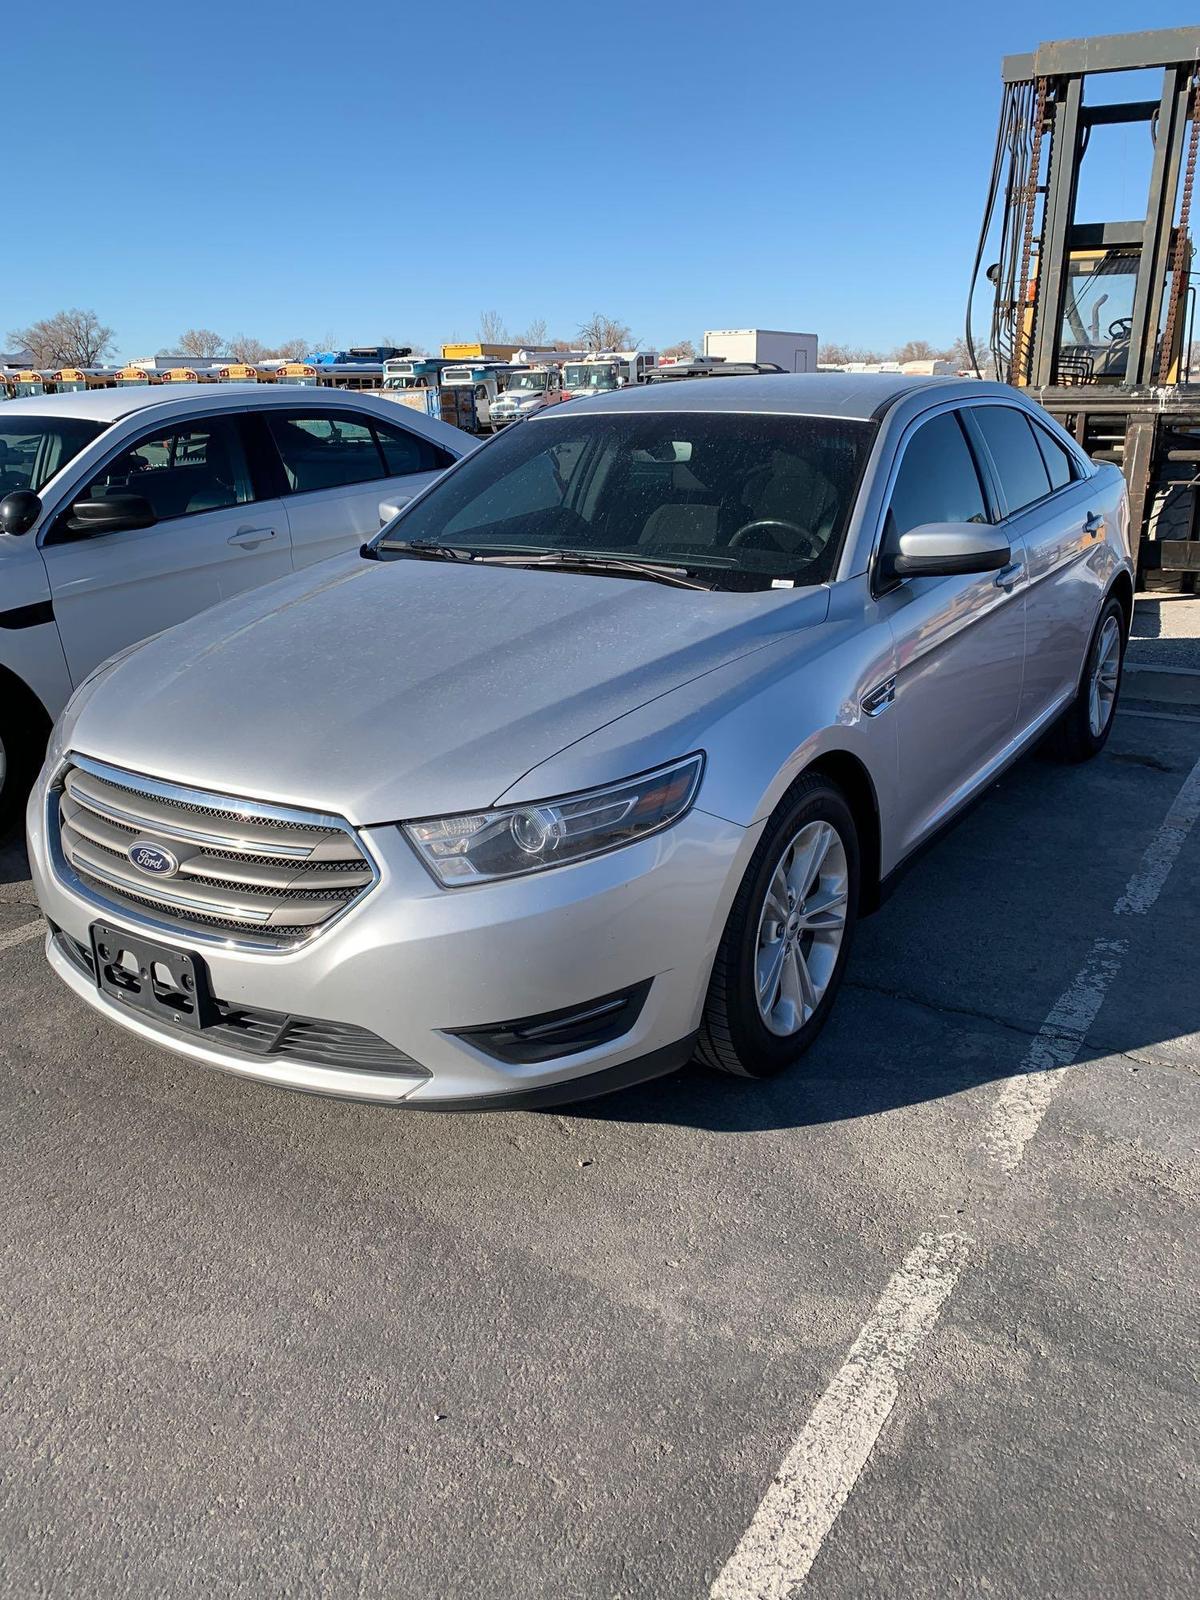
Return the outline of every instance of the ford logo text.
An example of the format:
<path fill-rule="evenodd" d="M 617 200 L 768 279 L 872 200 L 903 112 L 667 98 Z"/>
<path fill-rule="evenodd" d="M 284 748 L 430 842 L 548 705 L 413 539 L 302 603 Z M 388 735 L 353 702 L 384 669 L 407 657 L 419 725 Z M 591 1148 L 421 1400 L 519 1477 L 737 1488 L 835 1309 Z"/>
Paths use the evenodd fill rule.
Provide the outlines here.
<path fill-rule="evenodd" d="M 164 848 L 144 840 L 138 840 L 129 846 L 127 852 L 128 858 L 136 868 L 148 874 L 166 877 L 172 876 L 179 870 L 179 861 L 173 853 Z"/>

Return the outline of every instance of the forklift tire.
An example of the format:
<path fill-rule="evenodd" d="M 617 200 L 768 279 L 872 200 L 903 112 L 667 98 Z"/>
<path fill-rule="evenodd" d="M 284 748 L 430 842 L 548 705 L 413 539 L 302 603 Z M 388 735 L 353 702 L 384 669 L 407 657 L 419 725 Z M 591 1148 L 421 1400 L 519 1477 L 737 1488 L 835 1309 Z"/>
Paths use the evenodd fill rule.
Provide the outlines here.
<path fill-rule="evenodd" d="M 1197 489 L 1192 484 L 1179 484 L 1156 491 L 1147 528 L 1148 542 L 1152 545 L 1164 540 L 1194 540 L 1197 536 Z M 1196 593 L 1196 574 L 1162 570 L 1158 566 L 1146 568 L 1142 575 L 1142 588 L 1145 593 L 1188 594 Z"/>

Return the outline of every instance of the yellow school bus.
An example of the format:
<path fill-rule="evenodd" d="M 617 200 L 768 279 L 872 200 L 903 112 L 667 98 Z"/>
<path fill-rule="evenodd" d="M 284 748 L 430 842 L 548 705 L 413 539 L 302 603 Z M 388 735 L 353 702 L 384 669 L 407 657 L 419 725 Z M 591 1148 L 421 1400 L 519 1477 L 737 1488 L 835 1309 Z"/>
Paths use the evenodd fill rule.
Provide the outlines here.
<path fill-rule="evenodd" d="M 93 368 L 65 367 L 53 373 L 52 380 L 57 392 L 77 392 L 90 389 L 112 387 L 116 385 L 116 372 L 110 368 Z"/>
<path fill-rule="evenodd" d="M 116 380 L 118 385 L 150 385 L 162 383 L 162 375 L 156 371 L 152 371 L 140 366 L 130 365 L 121 369 Z"/>
<path fill-rule="evenodd" d="M 271 381 L 270 375 L 249 364 L 235 363 L 218 368 L 217 381 L 232 383 L 253 384 L 262 381 Z"/>
<path fill-rule="evenodd" d="M 310 364 L 298 362 L 285 362 L 274 369 L 274 381 L 314 386 L 318 384 L 318 373 L 316 367 Z"/>
<path fill-rule="evenodd" d="M 9 385 L 14 398 L 45 395 L 52 387 L 50 373 L 32 369 L 18 371 L 9 378 Z"/>

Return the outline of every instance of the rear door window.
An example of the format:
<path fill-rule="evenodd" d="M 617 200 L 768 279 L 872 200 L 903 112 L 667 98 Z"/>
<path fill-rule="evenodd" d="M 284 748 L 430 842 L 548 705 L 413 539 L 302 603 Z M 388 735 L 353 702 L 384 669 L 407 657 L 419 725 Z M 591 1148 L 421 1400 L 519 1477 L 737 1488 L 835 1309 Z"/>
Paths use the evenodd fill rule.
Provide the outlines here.
<path fill-rule="evenodd" d="M 455 456 L 412 431 L 371 417 L 370 422 L 376 436 L 384 459 L 387 477 L 400 476 L 441 470 L 453 464 Z"/>
<path fill-rule="evenodd" d="M 1014 514 L 1046 497 L 1051 489 L 1050 476 L 1034 436 L 1033 426 L 1023 413 L 1008 405 L 989 405 L 972 407 L 971 416 L 983 435 L 1000 479 L 1008 514 Z"/>
<path fill-rule="evenodd" d="M 383 457 L 368 419 L 349 412 L 286 411 L 271 407 L 266 413 L 269 428 L 282 462 L 288 492 L 305 493 L 380 479 L 386 475 Z"/>
<path fill-rule="evenodd" d="M 988 516 L 984 495 L 974 458 L 956 413 L 944 412 L 921 425 L 906 444 L 892 494 L 887 520 L 887 537 L 891 539 L 926 524 L 945 522 L 987 522 Z"/>
<path fill-rule="evenodd" d="M 1075 459 L 1064 445 L 1046 430 L 1035 423 L 1033 427 L 1034 436 L 1042 455 L 1053 490 L 1058 490 L 1080 475 Z"/>

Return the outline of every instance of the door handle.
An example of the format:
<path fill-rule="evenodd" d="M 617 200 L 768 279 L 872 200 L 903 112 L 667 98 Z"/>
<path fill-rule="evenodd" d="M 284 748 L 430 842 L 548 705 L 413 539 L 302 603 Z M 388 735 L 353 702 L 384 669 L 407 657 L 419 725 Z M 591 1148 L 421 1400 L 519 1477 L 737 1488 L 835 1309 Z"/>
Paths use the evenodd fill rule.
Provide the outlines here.
<path fill-rule="evenodd" d="M 996 573 L 994 580 L 995 586 L 1009 592 L 1013 589 L 1019 578 L 1023 569 L 1021 562 L 1011 562 Z"/>
<path fill-rule="evenodd" d="M 1088 514 L 1083 525 L 1083 530 L 1085 534 L 1091 537 L 1097 536 L 1102 530 L 1104 526 L 1104 519 L 1098 514 L 1093 512 Z"/>
<path fill-rule="evenodd" d="M 275 538 L 277 533 L 273 528 L 244 526 L 236 530 L 227 540 L 228 545 L 249 549 L 254 549 L 259 545 Z"/>

